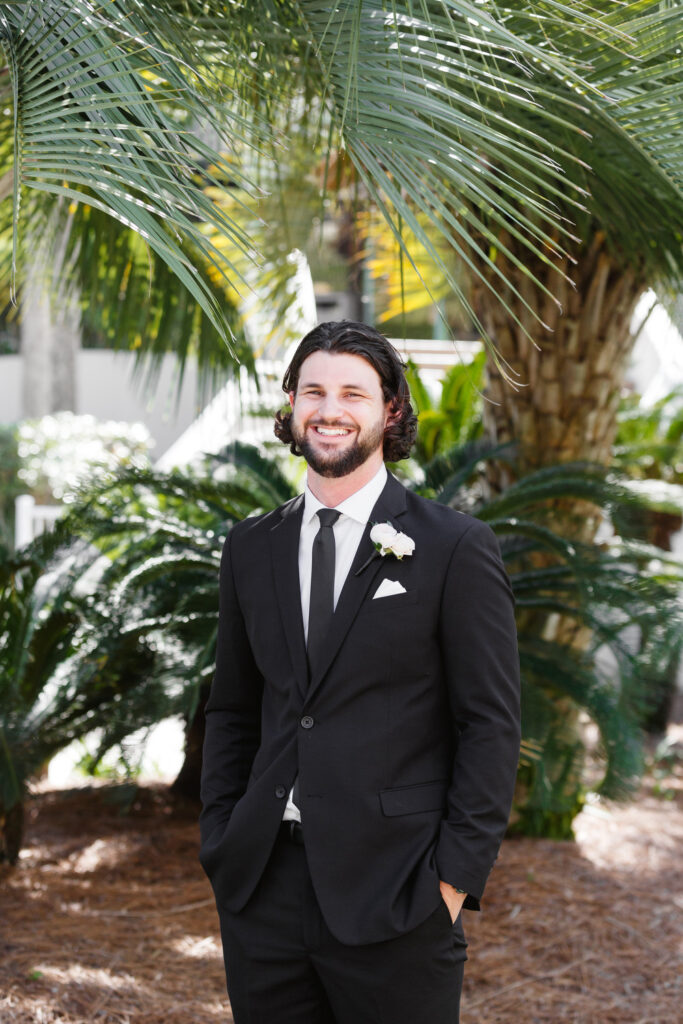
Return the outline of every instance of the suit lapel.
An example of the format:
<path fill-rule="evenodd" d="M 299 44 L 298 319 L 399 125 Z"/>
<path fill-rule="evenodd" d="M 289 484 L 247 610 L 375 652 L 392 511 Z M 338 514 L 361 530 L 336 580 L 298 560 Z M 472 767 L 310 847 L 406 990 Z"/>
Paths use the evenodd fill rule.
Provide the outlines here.
<path fill-rule="evenodd" d="M 314 693 L 335 657 L 349 630 L 372 583 L 385 560 L 379 556 L 373 558 L 374 546 L 370 540 L 370 533 L 373 525 L 378 522 L 393 521 L 403 514 L 406 508 L 406 492 L 403 486 L 390 474 L 383 490 L 372 511 L 339 598 L 325 646 L 325 653 L 315 677 L 310 680 L 308 698 Z"/>
<path fill-rule="evenodd" d="M 270 532 L 272 560 L 276 595 L 282 619 L 290 656 L 297 684 L 303 697 L 308 689 L 308 669 L 302 615 L 298 560 L 299 556 L 299 540 L 304 504 L 303 494 L 281 509 L 281 518 Z"/>

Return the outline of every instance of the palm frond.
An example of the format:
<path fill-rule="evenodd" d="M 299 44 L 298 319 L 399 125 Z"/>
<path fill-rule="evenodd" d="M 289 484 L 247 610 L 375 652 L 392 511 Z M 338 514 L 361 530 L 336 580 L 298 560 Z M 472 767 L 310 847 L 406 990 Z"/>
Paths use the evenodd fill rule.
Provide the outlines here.
<path fill-rule="evenodd" d="M 29 202 L 30 189 L 48 199 L 84 202 L 134 227 L 200 305 L 212 326 L 228 337 L 230 328 L 222 302 L 195 268 L 196 261 L 239 290 L 243 263 L 252 261 L 255 205 L 241 198 L 258 195 L 262 180 L 276 195 L 281 187 L 273 168 L 287 163 L 288 141 L 294 130 L 304 132 L 316 164 L 327 165 L 342 150 L 354 169 L 356 198 L 379 209 L 407 262 L 420 274 L 421 247 L 481 331 L 462 272 L 454 272 L 450 250 L 496 302 L 507 289 L 528 310 L 517 276 L 533 275 L 531 265 L 555 265 L 599 225 L 624 258 L 653 274 L 680 278 L 683 218 L 680 114 L 683 96 L 677 3 L 641 0 L 636 4 L 512 2 L 502 9 L 472 0 L 344 0 L 332 7 L 309 0 L 293 3 L 258 1 L 126 4 L 77 0 L 70 7 L 48 0 L 43 3 L 0 3 L 0 34 L 9 74 L 0 79 L 0 89 L 8 100 L 0 131 L 0 177 L 13 169 L 15 230 L 24 212 L 38 235 L 41 212 L 55 205 Z M 276 280 L 282 261 L 276 258 L 263 269 Z"/>
<path fill-rule="evenodd" d="M 437 455 L 424 467 L 425 477 L 424 485 L 428 492 L 440 503 L 463 509 L 471 509 L 478 500 L 470 493 L 465 493 L 466 486 L 478 470 L 488 461 L 494 459 L 509 461 L 514 458 L 514 446 L 509 443 L 493 444 L 489 441 L 482 439 L 456 445 L 449 451 Z M 418 490 L 422 493 L 421 486 Z"/>
<path fill-rule="evenodd" d="M 103 6 L 89 0 L 77 0 L 66 8 L 56 0 L 38 4 L 0 3 L 0 40 L 10 68 L 13 91 L 14 155 L 14 234 L 16 250 L 22 196 L 25 189 L 89 205 L 111 215 L 125 225 L 135 227 L 152 251 L 165 262 L 202 308 L 216 331 L 230 344 L 229 326 L 213 293 L 199 277 L 182 241 L 192 244 L 206 262 L 223 267 L 220 255 L 210 247 L 200 227 L 201 222 L 213 224 L 246 249 L 250 245 L 240 230 L 195 184 L 197 172 L 233 179 L 236 171 L 192 129 L 197 115 L 210 116 L 208 90 L 196 68 L 191 72 L 164 47 L 159 34 L 145 36 L 138 9 L 116 2 Z M 39 223 L 35 208 L 32 214 L 33 236 Z M 230 128 L 238 128 L 234 116 Z"/>
<path fill-rule="evenodd" d="M 295 492 L 290 482 L 281 471 L 276 460 L 265 456 L 254 446 L 237 441 L 231 443 L 214 455 L 208 457 L 208 462 L 216 466 L 229 467 L 232 471 L 230 478 L 231 486 L 244 482 L 252 498 L 254 505 L 261 507 L 265 510 L 276 507 L 295 496 Z"/>
<path fill-rule="evenodd" d="M 605 756 L 605 772 L 600 788 L 604 795 L 614 798 L 633 791 L 642 771 L 642 750 L 639 725 L 634 710 L 625 706 L 620 686 L 596 676 L 589 663 L 570 648 L 562 648 L 555 644 L 548 644 L 539 639 L 522 638 L 520 642 L 520 661 L 523 675 L 548 693 L 561 694 L 571 699 L 575 706 L 584 708 L 599 728 Z"/>

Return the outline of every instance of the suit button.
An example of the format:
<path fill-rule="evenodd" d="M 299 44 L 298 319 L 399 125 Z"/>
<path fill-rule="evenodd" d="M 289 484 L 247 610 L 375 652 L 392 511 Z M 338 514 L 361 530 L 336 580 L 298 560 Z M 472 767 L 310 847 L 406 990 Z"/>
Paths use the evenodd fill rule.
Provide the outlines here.
<path fill-rule="evenodd" d="M 275 788 L 275 795 L 278 799 L 282 799 L 287 795 L 287 791 L 285 787 L 281 785 L 277 785 Z"/>
<path fill-rule="evenodd" d="M 307 716 L 302 717 L 300 725 L 305 729 L 311 729 L 314 725 L 314 720 L 311 716 L 305 715 Z"/>

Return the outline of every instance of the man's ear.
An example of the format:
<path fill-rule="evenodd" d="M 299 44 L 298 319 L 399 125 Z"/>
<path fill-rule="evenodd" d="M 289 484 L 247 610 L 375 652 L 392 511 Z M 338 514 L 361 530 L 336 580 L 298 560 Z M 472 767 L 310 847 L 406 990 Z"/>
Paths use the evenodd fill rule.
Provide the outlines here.
<path fill-rule="evenodd" d="M 288 394 L 288 395 L 290 406 L 293 410 L 294 408 L 295 392 L 291 390 Z"/>
<path fill-rule="evenodd" d="M 400 411 L 394 398 L 386 404 L 386 417 L 385 428 L 397 422 L 400 417 Z"/>

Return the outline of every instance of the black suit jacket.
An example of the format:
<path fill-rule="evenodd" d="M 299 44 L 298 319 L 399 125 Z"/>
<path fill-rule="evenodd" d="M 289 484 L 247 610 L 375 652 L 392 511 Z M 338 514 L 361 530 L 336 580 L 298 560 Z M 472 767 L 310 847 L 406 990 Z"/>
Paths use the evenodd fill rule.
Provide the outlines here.
<path fill-rule="evenodd" d="M 308 678 L 298 575 L 298 543 L 304 501 L 301 496 L 273 512 L 241 522 L 230 531 L 222 559 L 216 673 L 207 707 L 203 773 L 200 859 L 212 883 L 218 904 L 236 913 L 244 907 L 259 881 L 278 831 L 290 787 L 298 771 L 306 853 L 317 898 L 330 931 L 345 944 L 358 944 L 390 939 L 418 925 L 438 907 L 440 878 L 469 893 L 465 905 L 476 909 L 507 824 L 519 751 L 519 671 L 512 595 L 494 533 L 480 521 L 410 493 L 391 475 L 371 515 L 337 605 L 324 660 L 315 678 Z M 415 540 L 414 554 L 401 560 L 376 553 L 368 535 L 373 523 L 388 521 Z M 400 581 L 406 593 L 372 599 L 384 578 Z"/>

